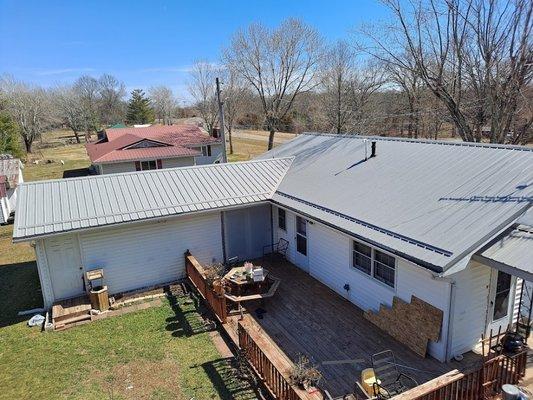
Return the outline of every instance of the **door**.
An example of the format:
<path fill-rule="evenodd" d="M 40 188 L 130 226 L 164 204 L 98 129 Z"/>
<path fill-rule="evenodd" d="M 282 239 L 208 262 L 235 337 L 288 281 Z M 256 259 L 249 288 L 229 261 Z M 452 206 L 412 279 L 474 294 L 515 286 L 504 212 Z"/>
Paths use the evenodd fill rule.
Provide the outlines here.
<path fill-rule="evenodd" d="M 83 282 L 83 270 L 81 263 L 77 237 L 71 235 L 67 235 L 56 238 L 50 238 L 45 240 L 45 248 L 55 300 L 65 299 L 75 297 L 84 293 Z"/>
<path fill-rule="evenodd" d="M 296 219 L 296 245 L 295 264 L 303 270 L 308 271 L 308 254 L 307 231 L 307 222 L 304 218 L 297 216 Z"/>
<path fill-rule="evenodd" d="M 491 284 L 489 298 L 488 317 L 489 321 L 487 334 L 491 331 L 496 332 L 500 329 L 504 330 L 511 321 L 514 299 L 514 278 L 510 275 L 504 272 L 495 270 L 493 268 L 491 276 Z"/>

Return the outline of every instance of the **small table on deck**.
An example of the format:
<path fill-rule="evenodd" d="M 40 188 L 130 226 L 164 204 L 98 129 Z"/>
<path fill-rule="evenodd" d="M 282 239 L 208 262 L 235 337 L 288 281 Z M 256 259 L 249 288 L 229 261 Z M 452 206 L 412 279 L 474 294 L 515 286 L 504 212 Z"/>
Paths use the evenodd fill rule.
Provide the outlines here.
<path fill-rule="evenodd" d="M 231 269 L 222 279 L 232 283 L 233 287 L 236 289 L 236 293 L 233 293 L 237 296 L 240 296 L 243 289 L 246 288 L 256 289 L 256 293 L 261 293 L 268 274 L 268 270 L 263 269 L 263 279 L 260 281 L 254 281 L 253 278 L 249 278 L 246 276 L 245 267 L 237 267 Z"/>

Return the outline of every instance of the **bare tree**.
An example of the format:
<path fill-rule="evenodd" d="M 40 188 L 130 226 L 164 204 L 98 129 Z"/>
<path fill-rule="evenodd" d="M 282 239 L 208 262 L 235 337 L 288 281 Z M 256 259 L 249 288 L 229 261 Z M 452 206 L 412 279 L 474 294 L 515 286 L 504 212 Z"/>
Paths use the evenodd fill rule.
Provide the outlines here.
<path fill-rule="evenodd" d="M 189 86 L 189 91 L 195 102 L 199 112 L 205 122 L 207 131 L 211 134 L 218 121 L 218 107 L 216 97 L 216 90 L 215 79 L 220 73 L 220 69 L 214 64 L 204 61 L 197 61 L 193 66 L 190 73 L 191 79 Z"/>
<path fill-rule="evenodd" d="M 51 125 L 53 118 L 48 93 L 42 88 L 37 86 L 33 86 L 17 81 L 11 78 L 7 77 L 0 80 L 0 91 L 2 96 L 6 98 L 5 107 L 19 127 L 19 131 L 23 140 L 27 152 L 31 154 L 33 142 Z"/>
<path fill-rule="evenodd" d="M 97 98 L 99 119 L 102 124 L 109 125 L 115 123 L 124 121 L 125 117 L 125 106 L 124 97 L 126 93 L 124 83 L 113 76 L 108 74 L 103 74 L 98 80 L 98 100 Z"/>
<path fill-rule="evenodd" d="M 224 121 L 229 143 L 229 153 L 233 155 L 233 148 L 232 133 L 237 120 L 243 111 L 245 103 L 251 102 L 251 98 L 241 76 L 236 71 L 231 68 L 227 68 L 222 76 L 222 95 L 224 110 Z"/>
<path fill-rule="evenodd" d="M 159 86 L 150 88 L 148 93 L 151 100 L 154 108 L 155 116 L 158 120 L 161 123 L 169 125 L 172 123 L 172 118 L 174 115 L 177 105 L 177 101 L 171 89 L 165 86 Z"/>
<path fill-rule="evenodd" d="M 367 28 L 364 32 L 375 44 L 368 50 L 371 54 L 403 70 L 410 70 L 418 75 L 425 85 L 445 106 L 461 138 L 466 141 L 481 141 L 480 128 L 490 114 L 491 126 L 491 142 L 504 142 L 515 115 L 518 97 L 531 80 L 532 58 L 531 32 L 533 3 L 528 0 L 516 0 L 512 2 L 503 0 L 428 0 L 407 3 L 409 8 L 404 10 L 404 2 L 397 0 L 382 0 L 393 12 L 396 23 L 385 32 Z M 405 48 L 408 56 L 403 56 Z"/>
<path fill-rule="evenodd" d="M 82 103 L 76 91 L 71 86 L 65 86 L 61 87 L 57 87 L 52 93 L 52 102 L 58 117 L 61 121 L 73 131 L 77 143 L 81 143 L 79 133 L 85 129 L 84 111 L 82 107 Z"/>
<path fill-rule="evenodd" d="M 346 132 L 352 118 L 354 111 L 350 104 L 352 84 L 355 79 L 356 59 L 356 54 L 353 48 L 345 41 L 338 41 L 327 51 L 325 56 L 321 65 L 321 84 L 323 90 L 322 97 L 324 108 L 325 121 L 327 125 L 338 134 Z"/>
<path fill-rule="evenodd" d="M 288 19 L 275 29 L 270 29 L 261 24 L 252 24 L 245 30 L 237 32 L 232 39 L 230 47 L 226 49 L 224 57 L 227 64 L 241 75 L 257 92 L 260 98 L 267 128 L 270 131 L 268 145 L 269 150 L 273 147 L 274 135 L 280 124 L 290 111 L 298 95 L 312 89 L 317 86 L 316 72 L 321 52 L 321 40 L 317 31 L 311 27 L 296 19 Z"/>
<path fill-rule="evenodd" d="M 100 121 L 98 113 L 99 85 L 98 80 L 90 76 L 84 75 L 79 78 L 74 82 L 73 89 L 79 101 L 81 113 L 81 117 L 83 121 L 84 131 L 86 132 L 87 140 L 90 139 L 91 133 L 98 130 L 100 125 Z"/>

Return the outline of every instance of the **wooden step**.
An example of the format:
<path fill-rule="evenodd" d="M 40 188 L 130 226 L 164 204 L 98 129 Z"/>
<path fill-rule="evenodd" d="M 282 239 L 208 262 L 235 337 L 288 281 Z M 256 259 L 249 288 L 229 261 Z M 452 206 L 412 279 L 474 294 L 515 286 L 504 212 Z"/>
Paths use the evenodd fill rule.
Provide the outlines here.
<path fill-rule="evenodd" d="M 61 330 L 65 329 L 69 325 L 83 321 L 90 321 L 92 317 L 90 313 L 90 312 L 84 314 L 75 316 L 74 317 L 70 316 L 67 318 L 62 319 L 58 322 L 54 320 L 54 329 L 57 330 Z"/>

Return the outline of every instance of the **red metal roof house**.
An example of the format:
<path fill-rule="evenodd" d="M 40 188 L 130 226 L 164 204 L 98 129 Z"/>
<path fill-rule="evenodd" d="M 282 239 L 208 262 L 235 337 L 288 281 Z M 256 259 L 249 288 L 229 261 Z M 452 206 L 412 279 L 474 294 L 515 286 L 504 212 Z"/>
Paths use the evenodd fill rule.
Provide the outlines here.
<path fill-rule="evenodd" d="M 106 130 L 103 138 L 97 142 L 87 144 L 86 149 L 90 159 L 99 174 L 105 174 L 167 168 L 214 163 L 218 161 L 221 156 L 222 148 L 221 140 L 210 136 L 199 127 L 188 124 L 173 125 L 141 127 L 111 128 Z"/>

